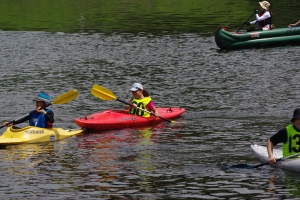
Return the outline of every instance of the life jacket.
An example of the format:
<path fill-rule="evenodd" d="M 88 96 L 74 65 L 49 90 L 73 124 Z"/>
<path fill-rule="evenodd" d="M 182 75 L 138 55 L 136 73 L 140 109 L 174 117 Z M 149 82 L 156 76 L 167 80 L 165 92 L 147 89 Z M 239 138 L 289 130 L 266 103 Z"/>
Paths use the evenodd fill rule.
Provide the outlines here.
<path fill-rule="evenodd" d="M 29 125 L 32 126 L 34 126 L 42 128 L 52 128 L 52 124 L 54 123 L 48 122 L 46 122 L 45 117 L 43 113 L 40 113 L 36 111 L 34 111 L 30 113 Z M 46 112 L 46 114 L 49 110 L 48 109 L 44 109 Z"/>
<path fill-rule="evenodd" d="M 149 97 L 144 97 L 143 99 L 139 99 L 133 98 L 131 102 L 132 104 L 136 104 L 137 106 L 138 107 L 143 109 L 146 110 L 146 106 L 149 104 L 152 99 Z M 129 111 L 130 114 L 132 114 L 144 117 L 150 117 L 151 115 L 147 112 L 141 111 L 143 110 L 135 109 L 132 107 Z"/>
<path fill-rule="evenodd" d="M 268 24 L 269 26 L 269 30 L 270 30 L 272 29 L 272 26 L 271 26 L 273 22 L 273 15 L 271 11 L 267 11 L 270 13 L 270 17 L 269 17 L 266 19 L 258 22 L 260 27 L 263 29 L 266 30 L 268 30 L 268 29 L 264 29 Z M 260 18 L 265 12 L 268 12 L 265 10 L 257 15 L 259 15 Z"/>
<path fill-rule="evenodd" d="M 296 131 L 293 125 L 288 125 L 290 126 L 286 126 L 287 134 L 287 142 L 283 144 L 283 155 L 284 157 L 298 153 L 300 153 L 300 132 Z M 298 157 L 300 157 L 299 155 Z"/>

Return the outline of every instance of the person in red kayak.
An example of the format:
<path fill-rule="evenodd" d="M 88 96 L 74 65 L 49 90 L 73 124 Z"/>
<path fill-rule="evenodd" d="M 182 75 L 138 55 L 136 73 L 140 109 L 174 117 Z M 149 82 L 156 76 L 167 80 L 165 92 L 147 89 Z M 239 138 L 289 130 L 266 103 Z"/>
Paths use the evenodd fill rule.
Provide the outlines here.
<path fill-rule="evenodd" d="M 283 153 L 283 157 L 289 156 L 300 152 L 300 108 L 296 108 L 293 114 L 293 118 L 290 120 L 294 123 L 292 124 L 287 126 L 278 131 L 278 132 L 268 139 L 267 143 L 267 147 L 269 160 L 268 160 L 270 164 L 272 164 L 276 163 L 276 159 L 274 158 L 273 151 L 274 146 L 278 144 L 279 143 L 283 143 L 283 149 L 282 147 Z"/>
<path fill-rule="evenodd" d="M 256 15 L 256 20 L 255 20 L 251 22 L 246 22 L 243 24 L 250 25 L 256 25 L 256 27 L 251 27 L 247 29 L 248 32 L 252 31 L 265 30 L 271 30 L 272 28 L 272 21 L 273 15 L 271 11 L 269 11 L 269 9 L 270 3 L 267 1 L 261 1 L 263 2 L 259 2 L 260 6 L 259 10 L 262 12 L 258 13 L 258 10 L 255 10 Z"/>
<path fill-rule="evenodd" d="M 27 116 L 17 120 L 13 123 L 13 125 L 22 123 L 29 120 L 29 124 L 30 126 L 34 126 L 42 128 L 52 128 L 52 126 L 54 122 L 54 113 L 50 110 L 45 108 L 50 105 L 50 97 L 47 93 L 43 92 L 40 92 L 34 100 L 32 100 L 36 102 L 36 110 L 31 111 Z M 3 126 L 10 126 L 9 122 L 5 122 L 4 121 Z"/>
<path fill-rule="evenodd" d="M 136 107 L 147 110 L 151 112 L 156 116 L 159 116 L 157 109 L 155 107 L 154 103 L 146 90 L 144 90 L 142 84 L 138 83 L 134 83 L 131 87 L 130 90 L 132 93 L 133 97 L 130 101 L 129 103 L 133 105 L 133 106 L 126 105 L 124 109 L 129 110 L 129 113 L 132 114 L 144 117 L 150 117 L 151 115 L 150 113 L 142 111 Z"/>

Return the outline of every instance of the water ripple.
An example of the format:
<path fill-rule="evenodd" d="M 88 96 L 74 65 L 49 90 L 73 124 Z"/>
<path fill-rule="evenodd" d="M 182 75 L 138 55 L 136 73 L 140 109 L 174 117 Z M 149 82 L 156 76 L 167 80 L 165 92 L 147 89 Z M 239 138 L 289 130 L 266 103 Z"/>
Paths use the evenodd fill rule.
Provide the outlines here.
<path fill-rule="evenodd" d="M 52 143 L 9 146 L 0 149 L 2 185 L 1 186 L 2 198 L 17 199 L 157 199 L 238 199 L 298 198 L 299 194 L 299 176 L 267 166 L 257 170 L 227 169 L 226 166 L 242 163 L 255 164 L 259 162 L 250 149 L 250 141 L 255 141 L 265 145 L 267 138 L 289 122 L 293 109 L 298 106 L 297 100 L 299 85 L 297 79 L 299 75 L 297 50 L 299 46 L 290 46 L 274 48 L 221 51 L 215 46 L 213 37 L 203 37 L 196 34 L 177 34 L 158 36 L 145 33 L 135 34 L 76 34 L 32 32 L 0 32 L 0 70 L 1 90 L 0 109 L 2 110 L 1 121 L 13 120 L 35 108 L 32 99 L 39 90 L 48 91 L 52 99 L 75 87 L 81 93 L 77 99 L 63 105 L 54 105 L 50 108 L 55 112 L 55 126 L 66 128 L 78 128 L 73 122 L 74 118 L 85 116 L 98 111 L 110 108 L 124 108 L 122 103 L 114 101 L 103 101 L 91 95 L 90 90 L 94 83 L 107 87 L 119 98 L 127 101 L 130 97 L 129 87 L 134 82 L 141 82 L 150 93 L 157 107 L 185 107 L 186 113 L 176 120 L 178 124 L 163 123 L 152 127 L 87 133 Z"/>

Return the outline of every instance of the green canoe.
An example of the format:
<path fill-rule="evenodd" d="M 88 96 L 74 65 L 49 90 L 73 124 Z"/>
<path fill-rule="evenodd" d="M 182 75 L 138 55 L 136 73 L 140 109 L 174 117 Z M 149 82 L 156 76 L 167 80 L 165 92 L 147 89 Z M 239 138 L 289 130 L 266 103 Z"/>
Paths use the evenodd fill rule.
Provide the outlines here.
<path fill-rule="evenodd" d="M 290 44 L 295 44 L 300 43 L 300 27 L 284 28 L 277 28 L 270 30 L 266 31 L 240 32 L 239 33 L 230 31 L 225 28 L 221 25 L 218 28 L 215 34 L 215 41 L 218 47 L 222 49 L 237 49 L 244 48 L 261 47 L 278 46 Z"/>

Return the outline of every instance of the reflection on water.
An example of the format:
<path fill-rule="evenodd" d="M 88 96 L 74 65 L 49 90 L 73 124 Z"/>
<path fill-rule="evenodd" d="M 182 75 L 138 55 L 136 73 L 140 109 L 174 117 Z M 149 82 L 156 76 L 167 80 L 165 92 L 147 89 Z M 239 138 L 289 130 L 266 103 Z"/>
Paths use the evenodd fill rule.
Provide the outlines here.
<path fill-rule="evenodd" d="M 83 134 L 61 141 L 37 144 L 11 146 L 1 149 L 0 153 L 2 169 L 2 177 L 10 177 L 5 186 L 11 188 L 11 192 L 5 191 L 3 197 L 28 198 L 21 190 L 30 190 L 36 197 L 47 194 L 47 198 L 54 198 L 58 196 L 68 198 L 121 198 L 125 196 L 135 199 L 150 196 L 157 198 L 191 198 L 210 199 L 236 197 L 261 199 L 266 198 L 296 198 L 299 194 L 297 186 L 300 179 L 297 174 L 290 173 L 276 169 L 267 168 L 253 169 L 225 169 L 217 165 L 211 155 L 206 153 L 205 147 L 194 142 L 199 139 L 194 135 L 185 133 L 186 125 L 173 127 L 166 124 L 160 124 L 155 126 L 136 129 L 127 129 Z M 18 180 L 19 187 L 13 189 L 13 184 Z M 203 143 L 213 144 L 204 138 Z M 218 157 L 223 154 L 214 154 Z"/>
<path fill-rule="evenodd" d="M 91 1 L 88 3 L 82 0 L 73 0 L 44 2 L 33 0 L 29 2 L 11 1 L 1 1 L 0 16 L 0 29 L 7 31 L 45 31 L 49 32 L 82 33 L 105 33 L 109 34 L 116 33 L 132 33 L 137 34 L 141 32 L 154 34 L 179 33 L 197 33 L 203 35 L 212 35 L 219 25 L 224 25 L 229 28 L 237 30 L 259 6 L 258 2 L 243 2 L 236 0 L 216 0 L 212 1 L 198 0 L 176 0 L 144 1 L 146 0 L 134 1 L 111 0 L 108 2 L 103 0 Z M 297 9 L 300 5 L 298 1 L 289 0 L 285 1 L 273 1 L 270 8 L 274 15 L 274 19 L 275 27 L 287 27 L 288 24 L 298 21 Z M 296 12 L 289 12 L 292 10 Z"/>

